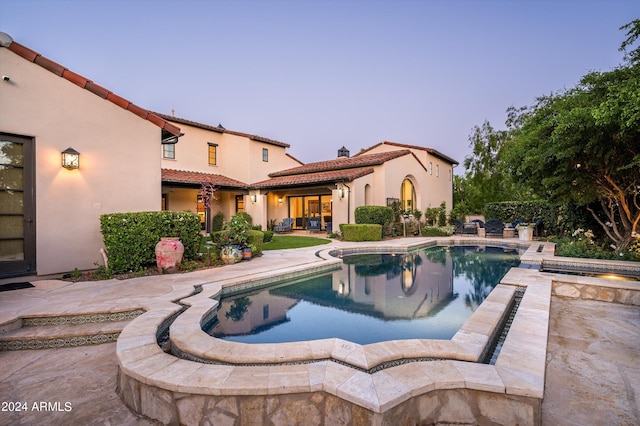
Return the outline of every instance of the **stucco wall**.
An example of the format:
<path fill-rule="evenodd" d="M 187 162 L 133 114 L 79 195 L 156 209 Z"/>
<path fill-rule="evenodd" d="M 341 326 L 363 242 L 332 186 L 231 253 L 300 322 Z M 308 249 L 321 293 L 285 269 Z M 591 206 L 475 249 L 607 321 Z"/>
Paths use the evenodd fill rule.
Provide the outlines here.
<path fill-rule="evenodd" d="M 286 155 L 285 148 L 252 140 L 248 138 L 228 133 L 220 133 L 183 124 L 177 123 L 184 134 L 180 139 L 175 148 L 175 159 L 162 159 L 162 168 L 193 171 L 223 175 L 247 183 L 252 183 L 267 179 L 269 173 L 279 170 L 299 166 L 297 162 Z M 217 165 L 208 165 L 208 143 L 217 144 Z M 262 160 L 262 148 L 268 149 L 268 163 Z"/>
<path fill-rule="evenodd" d="M 422 163 L 426 169 L 425 174 L 420 173 L 420 195 L 416 207 L 424 212 L 427 207 L 438 207 L 442 201 L 446 201 L 447 211 L 451 210 L 453 203 L 453 165 L 421 149 L 409 148 Z M 385 152 L 408 148 L 404 147 L 387 144 L 380 144 L 366 153 L 374 153 Z"/>
<path fill-rule="evenodd" d="M 158 154 L 161 136 L 161 128 L 16 55 L 7 49 L 0 47 L 0 74 L 10 76 L 11 81 L 0 85 L 0 131 L 33 137 L 35 141 L 36 167 L 36 243 L 37 271 L 39 275 L 66 272 L 75 269 L 90 269 L 103 262 L 98 250 L 103 246 L 99 218 L 102 213 L 159 210 L 161 197 L 160 186 L 160 161 Z M 61 167 L 61 152 L 70 146 L 81 153 L 79 170 L 67 170 Z"/>

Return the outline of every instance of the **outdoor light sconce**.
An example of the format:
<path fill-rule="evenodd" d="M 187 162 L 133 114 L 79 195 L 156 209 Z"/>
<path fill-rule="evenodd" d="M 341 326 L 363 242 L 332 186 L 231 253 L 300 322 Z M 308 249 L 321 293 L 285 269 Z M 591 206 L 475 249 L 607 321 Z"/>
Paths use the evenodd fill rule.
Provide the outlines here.
<path fill-rule="evenodd" d="M 345 198 L 344 197 L 344 188 L 342 187 L 341 186 L 338 190 L 338 197 L 341 199 Z"/>
<path fill-rule="evenodd" d="M 277 201 L 278 203 L 282 203 L 283 202 L 283 198 L 282 197 L 278 197 Z"/>
<path fill-rule="evenodd" d="M 254 203 L 256 202 L 257 198 L 255 194 L 251 194 L 250 197 L 251 202 Z"/>
<path fill-rule="evenodd" d="M 80 153 L 72 148 L 70 147 L 61 152 L 62 163 L 62 167 L 69 169 L 79 169 L 79 159 Z"/>

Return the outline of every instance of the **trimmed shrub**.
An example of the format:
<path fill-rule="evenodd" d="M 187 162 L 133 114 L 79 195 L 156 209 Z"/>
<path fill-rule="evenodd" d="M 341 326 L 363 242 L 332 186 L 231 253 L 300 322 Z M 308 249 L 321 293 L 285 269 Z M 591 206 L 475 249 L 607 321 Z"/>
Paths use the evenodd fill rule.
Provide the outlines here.
<path fill-rule="evenodd" d="M 356 224 L 377 224 L 384 226 L 393 221 L 393 211 L 391 207 L 383 206 L 360 206 L 355 209 L 355 218 Z"/>
<path fill-rule="evenodd" d="M 378 241 L 382 240 L 382 225 L 376 224 L 340 224 L 340 229 L 343 241 L 352 241 L 356 242 L 363 241 Z"/>
<path fill-rule="evenodd" d="M 248 246 L 250 244 L 255 247 L 252 253 L 253 257 L 257 256 L 261 254 L 263 250 L 262 248 L 263 244 L 264 232 L 256 230 L 249 230 L 249 238 L 247 242 Z"/>
<path fill-rule="evenodd" d="M 212 232 L 222 231 L 225 222 L 225 218 L 223 212 L 219 212 L 214 215 L 214 216 L 212 220 Z"/>
<path fill-rule="evenodd" d="M 183 259 L 190 260 L 196 257 L 200 247 L 200 221 L 197 214 L 189 212 L 161 211 L 153 212 L 117 213 L 100 215 L 101 229 L 105 247 L 108 257 L 108 268 L 111 273 L 117 274 L 140 270 L 144 267 L 155 263 L 155 246 L 162 237 L 179 237 L 184 247 Z"/>
<path fill-rule="evenodd" d="M 263 240 L 264 244 L 265 243 L 271 242 L 274 234 L 274 231 L 272 230 L 268 230 L 266 231 L 262 231 L 264 235 Z"/>

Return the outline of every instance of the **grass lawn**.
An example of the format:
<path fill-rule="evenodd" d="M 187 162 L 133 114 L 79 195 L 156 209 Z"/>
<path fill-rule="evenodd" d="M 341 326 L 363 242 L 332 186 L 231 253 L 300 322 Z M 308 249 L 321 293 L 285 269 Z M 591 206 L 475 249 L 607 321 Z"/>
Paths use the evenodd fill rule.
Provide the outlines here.
<path fill-rule="evenodd" d="M 292 236 L 274 235 L 271 242 L 263 244 L 263 251 L 268 250 L 272 250 L 289 249 L 307 247 L 326 244 L 331 242 L 331 240 L 324 238 L 311 237 L 291 235 Z"/>

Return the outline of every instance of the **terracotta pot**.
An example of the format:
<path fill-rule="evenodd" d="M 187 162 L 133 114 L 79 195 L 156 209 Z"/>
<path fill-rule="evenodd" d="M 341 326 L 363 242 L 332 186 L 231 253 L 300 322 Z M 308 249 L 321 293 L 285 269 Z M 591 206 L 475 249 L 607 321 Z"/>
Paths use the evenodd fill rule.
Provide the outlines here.
<path fill-rule="evenodd" d="M 176 272 L 177 266 L 181 263 L 184 251 L 184 247 L 178 237 L 164 237 L 155 245 L 155 250 L 157 266 L 160 272 L 167 272 L 171 273 Z"/>
<path fill-rule="evenodd" d="M 236 263 L 241 261 L 243 257 L 242 247 L 238 245 L 222 245 L 220 251 L 220 257 L 222 261 L 226 264 Z"/>

